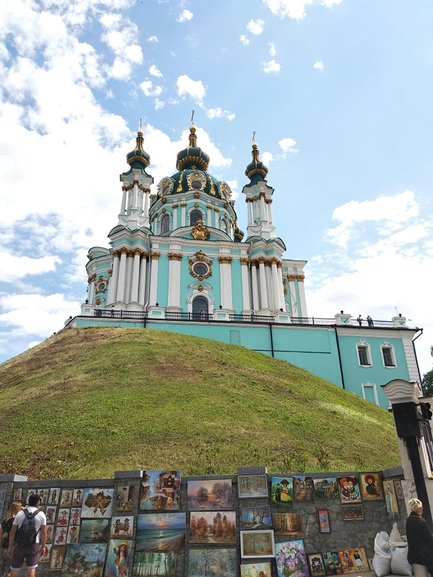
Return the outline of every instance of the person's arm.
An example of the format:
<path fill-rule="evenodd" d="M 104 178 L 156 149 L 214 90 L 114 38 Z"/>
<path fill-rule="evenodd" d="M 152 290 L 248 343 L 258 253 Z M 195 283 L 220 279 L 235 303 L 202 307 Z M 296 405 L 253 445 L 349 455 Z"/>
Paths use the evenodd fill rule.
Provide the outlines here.
<path fill-rule="evenodd" d="M 13 524 L 10 532 L 9 535 L 8 556 L 8 557 L 12 557 L 13 550 L 14 546 L 15 537 L 17 529 L 17 525 Z"/>
<path fill-rule="evenodd" d="M 47 529 L 46 525 L 42 525 L 40 529 L 40 548 L 41 552 L 45 550 L 46 542 L 46 533 L 47 533 L 46 529 Z"/>

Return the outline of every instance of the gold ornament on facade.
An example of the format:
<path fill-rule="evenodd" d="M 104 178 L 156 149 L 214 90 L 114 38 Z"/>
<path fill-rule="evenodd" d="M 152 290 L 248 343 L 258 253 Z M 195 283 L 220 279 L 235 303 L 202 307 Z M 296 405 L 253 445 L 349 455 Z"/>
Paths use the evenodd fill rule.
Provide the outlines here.
<path fill-rule="evenodd" d="M 192 171 L 194 172 L 189 173 L 186 178 L 187 182 L 188 190 L 193 190 L 198 191 L 204 189 L 206 184 L 206 178 L 201 172 L 197 171 Z"/>
<path fill-rule="evenodd" d="M 150 254 L 150 258 L 153 260 L 159 260 L 160 256 L 160 253 L 158 252 L 153 252 Z"/>
<path fill-rule="evenodd" d="M 179 176 L 179 181 L 177 189 L 177 192 L 182 192 L 182 183 L 183 171 L 182 171 Z"/>
<path fill-rule="evenodd" d="M 198 251 L 194 256 L 189 258 L 189 271 L 192 276 L 199 279 L 201 281 L 206 278 L 212 275 L 212 260 L 203 253 L 203 251 Z"/>
<path fill-rule="evenodd" d="M 249 262 L 249 259 L 247 258 L 241 258 L 240 261 L 241 265 L 247 266 Z"/>
<path fill-rule="evenodd" d="M 170 178 L 166 177 L 164 177 L 159 183 L 157 186 L 157 195 L 161 197 L 165 195 L 169 195 L 171 194 L 173 189 L 174 183 Z"/>
<path fill-rule="evenodd" d="M 234 259 L 230 256 L 221 256 L 217 258 L 219 259 L 220 264 L 231 264 L 233 260 Z"/>
<path fill-rule="evenodd" d="M 303 282 L 305 278 L 305 276 L 300 274 L 288 274 L 287 277 L 289 281 L 293 281 L 297 280 L 299 282 Z"/>
<path fill-rule="evenodd" d="M 108 269 L 108 276 L 111 277 L 112 277 L 113 270 L 111 269 L 112 268 Z"/>
<path fill-rule="evenodd" d="M 98 305 L 102 304 L 101 303 L 101 299 L 100 298 L 96 298 L 95 300 L 95 304 Z"/>
<path fill-rule="evenodd" d="M 196 192 L 194 192 L 193 196 L 195 199 L 199 199 L 200 198 L 200 194 L 197 190 Z"/>
<path fill-rule="evenodd" d="M 168 259 L 170 260 L 177 261 L 181 261 L 183 257 L 184 256 L 180 253 L 170 253 L 172 252 L 168 253 Z"/>
<path fill-rule="evenodd" d="M 204 225 L 202 220 L 199 220 L 194 227 L 191 232 L 191 236 L 196 240 L 208 240 L 210 236 L 210 233 L 206 226 Z"/>
<path fill-rule="evenodd" d="M 203 285 L 198 285 L 197 290 L 199 291 L 197 292 L 202 292 L 204 289 Z"/>

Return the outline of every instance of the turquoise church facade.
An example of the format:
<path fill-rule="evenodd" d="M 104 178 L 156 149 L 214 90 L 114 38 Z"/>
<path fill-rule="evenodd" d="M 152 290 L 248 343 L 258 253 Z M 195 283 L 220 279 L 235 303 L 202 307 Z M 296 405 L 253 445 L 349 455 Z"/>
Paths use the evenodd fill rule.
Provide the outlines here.
<path fill-rule="evenodd" d="M 108 234 L 110 247 L 92 247 L 88 253 L 88 285 L 86 302 L 81 306 L 81 314 L 67 320 L 66 327 L 117 326 L 165 330 L 212 339 L 242 346 L 290 362 L 372 402 L 387 408 L 388 402 L 380 387 L 394 378 L 420 382 L 414 342 L 419 330 L 407 326 L 405 318 L 399 315 L 388 321 L 375 321 L 373 326 L 358 321 L 342 311 L 327 319 L 309 317 L 304 286 L 306 261 L 283 258 L 287 247 L 277 235 L 272 220 L 273 189 L 266 180 L 268 170 L 261 161 L 257 144 L 252 145 L 252 159 L 244 171 L 248 181 L 242 191 L 247 205 L 248 223 L 245 235 L 239 228 L 231 191 L 227 183 L 218 181 L 208 172 L 209 156 L 198 146 L 195 126 L 191 126 L 188 146 L 177 154 L 175 173 L 162 179 L 153 192 L 154 180 L 148 172 L 150 157 L 143 147 L 143 133 L 138 131 L 134 148 L 127 156 L 128 170 L 120 175 L 122 185 L 118 223 Z"/>

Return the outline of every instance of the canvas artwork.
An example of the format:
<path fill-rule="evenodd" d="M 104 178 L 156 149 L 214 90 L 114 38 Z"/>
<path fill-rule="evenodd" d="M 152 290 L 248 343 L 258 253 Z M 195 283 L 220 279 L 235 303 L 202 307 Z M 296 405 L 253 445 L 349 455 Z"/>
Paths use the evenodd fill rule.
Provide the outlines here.
<path fill-rule="evenodd" d="M 274 530 L 263 530 L 261 531 L 241 531 L 240 536 L 241 557 L 246 558 L 263 557 L 263 558 L 275 556 Z"/>
<path fill-rule="evenodd" d="M 81 518 L 110 518 L 112 513 L 113 489 L 99 488 L 85 488 L 83 491 L 83 501 L 81 513 Z M 72 491 L 71 493 L 71 500 L 72 498 Z"/>
<path fill-rule="evenodd" d="M 79 488 L 73 490 L 72 501 L 72 506 L 75 507 L 80 507 L 82 506 L 83 496 L 83 489 Z"/>
<path fill-rule="evenodd" d="M 281 506 L 290 505 L 293 501 L 293 478 L 289 477 L 272 477 L 271 482 L 271 503 L 275 505 Z"/>
<path fill-rule="evenodd" d="M 417 498 L 417 493 L 415 483 L 415 481 L 411 479 L 409 480 L 403 480 L 405 479 L 401 480 L 401 485 L 403 490 L 404 498 L 406 502 L 413 498 Z"/>
<path fill-rule="evenodd" d="M 73 525 L 78 525 L 80 524 L 81 514 L 81 508 L 80 508 L 75 507 L 71 509 L 70 518 L 70 524 Z"/>
<path fill-rule="evenodd" d="M 50 553 L 49 571 L 61 571 L 63 566 L 64 559 L 66 550 L 66 546 L 52 546 Z"/>
<path fill-rule="evenodd" d="M 176 551 L 183 550 L 185 546 L 186 516 L 186 512 L 172 512 L 170 513 L 156 513 L 140 514 L 137 516 L 136 539 L 136 551 Z"/>
<path fill-rule="evenodd" d="M 321 552 L 308 555 L 308 564 L 310 569 L 310 573 L 311 577 L 325 577 L 326 575 L 325 567 Z"/>
<path fill-rule="evenodd" d="M 338 478 L 338 483 L 341 503 L 361 503 L 361 494 L 359 486 L 357 476 L 345 476 Z"/>
<path fill-rule="evenodd" d="M 179 510 L 180 506 L 180 493 L 181 475 L 180 471 L 144 471 L 140 485 L 139 506 L 139 510 L 154 510 L 158 511 L 169 510 Z"/>
<path fill-rule="evenodd" d="M 46 515 L 46 519 L 47 525 L 54 524 L 56 519 L 57 511 L 57 507 L 55 506 L 47 506 L 45 513 Z"/>
<path fill-rule="evenodd" d="M 275 533 L 297 537 L 302 536 L 301 517 L 301 513 L 282 513 L 276 512 L 272 514 L 273 526 Z"/>
<path fill-rule="evenodd" d="M 191 512 L 190 517 L 190 542 L 200 544 L 218 543 L 221 544 L 231 544 L 236 542 L 236 513 L 233 511 L 221 511 L 209 512 L 201 511 L 199 512 Z"/>
<path fill-rule="evenodd" d="M 341 505 L 342 515 L 343 521 L 351 521 L 364 520 L 364 512 L 362 504 L 347 504 Z"/>
<path fill-rule="evenodd" d="M 60 507 L 70 508 L 72 505 L 73 490 L 71 489 L 62 489 L 61 493 L 60 502 Z"/>
<path fill-rule="evenodd" d="M 295 577 L 309 577 L 309 573 L 307 560 L 305 552 L 303 540 L 293 540 L 276 544 L 275 549 L 275 554 L 278 577 L 291 577 L 292 575 Z"/>
<path fill-rule="evenodd" d="M 58 505 L 61 491 L 61 489 L 57 487 L 58 488 L 50 488 L 49 493 L 48 500 L 48 504 L 51 505 L 57 506 Z"/>
<path fill-rule="evenodd" d="M 380 474 L 376 472 L 377 473 L 364 473 L 360 474 L 360 481 L 361 495 L 363 500 L 383 500 L 383 493 L 382 482 L 380 476 Z"/>
<path fill-rule="evenodd" d="M 50 560 L 50 556 L 52 545 L 50 544 L 46 544 L 46 545 L 41 551 L 39 559 L 39 563 L 42 564 L 48 564 Z"/>
<path fill-rule="evenodd" d="M 108 540 L 110 534 L 109 519 L 85 519 L 81 521 L 80 536 L 80 542 L 89 543 L 95 543 Z"/>
<path fill-rule="evenodd" d="M 202 577 L 208 575 L 211 567 L 213 575 L 220 577 L 235 577 L 237 574 L 237 557 L 235 549 L 218 548 L 214 549 L 193 549 L 189 551 L 188 564 L 188 577 Z"/>
<path fill-rule="evenodd" d="M 256 475 L 238 475 L 238 494 L 239 498 L 255 498 L 268 497 L 268 486 L 267 475 L 263 474 Z"/>
<path fill-rule="evenodd" d="M 241 525 L 243 529 L 251 530 L 254 529 L 267 529 L 272 528 L 272 516 L 270 507 L 267 505 L 261 505 L 263 506 L 250 507 L 241 509 L 240 514 Z"/>
<path fill-rule="evenodd" d="M 330 533 L 331 531 L 329 515 L 329 513 L 327 509 L 319 509 L 317 513 L 318 515 L 319 532 L 322 533 Z"/>
<path fill-rule="evenodd" d="M 54 535 L 54 525 L 47 525 L 46 532 L 46 543 L 51 544 L 53 543 Z"/>
<path fill-rule="evenodd" d="M 117 516 L 112 518 L 111 523 L 111 538 L 129 538 L 133 537 L 134 520 L 134 516 Z"/>
<path fill-rule="evenodd" d="M 386 507 L 388 514 L 389 519 L 399 519 L 400 517 L 399 509 L 396 494 L 393 480 L 384 480 L 383 483 Z"/>
<path fill-rule="evenodd" d="M 22 499 L 22 488 L 16 488 L 18 489 L 14 489 L 13 494 L 12 500 L 15 501 L 21 501 Z"/>
<path fill-rule="evenodd" d="M 294 501 L 299 502 L 312 501 L 314 498 L 314 482 L 312 477 L 306 476 L 300 477 L 294 477 L 293 483 Z"/>
<path fill-rule="evenodd" d="M 212 480 L 189 480 L 187 484 L 187 489 L 188 509 L 196 511 L 229 510 L 233 508 L 233 492 L 231 479 L 216 479 Z"/>
<path fill-rule="evenodd" d="M 114 539 L 115 540 L 110 540 L 105 564 L 104 577 L 128 577 L 129 560 L 132 554 L 131 547 L 132 549 L 132 542 L 124 540 Z"/>
<path fill-rule="evenodd" d="M 339 492 L 337 480 L 334 476 L 330 478 L 322 478 L 313 480 L 314 484 L 315 498 L 320 499 L 339 498 Z"/>
<path fill-rule="evenodd" d="M 133 575 L 152 577 L 175 577 L 176 573 L 176 553 L 172 552 L 137 552 L 134 557 L 134 566 Z"/>
<path fill-rule="evenodd" d="M 57 522 L 57 526 L 68 526 L 69 523 L 70 509 L 66 508 L 60 508 L 58 514 Z"/>
<path fill-rule="evenodd" d="M 325 567 L 326 576 L 339 575 L 343 574 L 343 570 L 340 561 L 339 556 L 337 551 L 328 552 L 322 553 L 322 555 Z"/>
<path fill-rule="evenodd" d="M 394 486 L 397 499 L 402 500 L 404 499 L 404 494 L 402 485 L 402 481 L 398 479 L 399 480 L 394 480 Z"/>
<path fill-rule="evenodd" d="M 362 572 L 369 571 L 369 566 L 365 551 L 363 547 L 348 549 L 339 552 L 339 557 L 341 566 L 344 574 L 353 573 L 357 573 Z"/>
<path fill-rule="evenodd" d="M 71 525 L 68 530 L 67 537 L 67 544 L 75 544 L 79 542 L 79 530 L 80 532 L 79 526 L 75 525 Z"/>
<path fill-rule="evenodd" d="M 260 563 L 242 563 L 240 566 L 240 577 L 272 577 L 271 564 L 270 562 L 262 562 Z"/>
<path fill-rule="evenodd" d="M 102 577 L 107 548 L 106 544 L 98 543 L 100 544 L 84 544 L 68 545 L 65 557 L 63 564 L 62 573 L 73 576 L 78 574 L 84 577 Z"/>
<path fill-rule="evenodd" d="M 54 542 L 53 540 L 54 545 L 64 545 L 66 544 L 67 532 L 67 527 L 58 527 L 55 532 L 54 537 Z"/>
<path fill-rule="evenodd" d="M 114 495 L 114 511 L 119 514 L 124 513 L 129 513 L 133 510 L 134 500 L 134 485 L 124 484 L 119 484 L 115 486 Z"/>

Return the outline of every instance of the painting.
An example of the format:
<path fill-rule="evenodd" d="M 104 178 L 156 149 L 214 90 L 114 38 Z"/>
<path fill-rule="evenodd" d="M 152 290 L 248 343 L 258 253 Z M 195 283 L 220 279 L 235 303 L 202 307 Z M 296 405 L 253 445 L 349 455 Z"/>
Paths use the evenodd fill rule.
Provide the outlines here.
<path fill-rule="evenodd" d="M 79 533 L 80 529 L 79 526 L 75 525 L 71 525 L 68 530 L 66 543 L 69 544 L 75 544 L 79 542 Z"/>
<path fill-rule="evenodd" d="M 344 476 L 337 479 L 338 483 L 340 498 L 340 503 L 361 503 L 361 494 L 359 486 L 357 476 Z"/>
<path fill-rule="evenodd" d="M 175 577 L 176 573 L 176 553 L 172 552 L 136 552 L 134 559 L 134 568 L 133 573 L 134 575 L 150 577 Z"/>
<path fill-rule="evenodd" d="M 325 567 L 321 552 L 317 553 L 307 555 L 310 572 L 311 577 L 325 577 L 326 575 Z"/>
<path fill-rule="evenodd" d="M 404 494 L 401 480 L 397 479 L 398 480 L 394 480 L 394 486 L 396 494 L 397 499 L 402 500 L 404 500 Z"/>
<path fill-rule="evenodd" d="M 293 540 L 276 544 L 275 549 L 276 549 L 275 553 L 278 577 L 291 577 L 292 575 L 295 577 L 309 577 L 309 573 L 307 560 L 305 552 L 303 540 Z"/>
<path fill-rule="evenodd" d="M 50 553 L 50 558 L 48 570 L 51 571 L 61 571 L 63 566 L 64 559 L 66 550 L 66 546 L 52 546 Z"/>
<path fill-rule="evenodd" d="M 47 525 L 46 532 L 46 543 L 51 544 L 53 543 L 54 535 L 54 525 Z"/>
<path fill-rule="evenodd" d="M 49 493 L 48 500 L 48 504 L 50 505 L 57 506 L 59 502 L 60 494 L 61 490 L 57 487 L 58 488 L 50 488 Z"/>
<path fill-rule="evenodd" d="M 245 563 L 240 565 L 240 577 L 272 577 L 271 564 L 270 562 L 262 562 L 260 563 Z"/>
<path fill-rule="evenodd" d="M 338 553 L 339 552 L 334 551 L 322 553 L 323 560 L 325 567 L 326 576 L 339 575 L 343 574 L 343 570 L 340 561 Z"/>
<path fill-rule="evenodd" d="M 66 544 L 67 532 L 67 527 L 58 527 L 55 532 L 54 537 L 54 542 L 53 540 L 54 545 L 64 545 Z"/>
<path fill-rule="evenodd" d="M 383 500 L 383 493 L 382 482 L 380 476 L 380 474 L 376 472 L 377 473 L 360 473 L 360 481 L 361 495 L 363 500 L 373 501 L 374 500 Z"/>
<path fill-rule="evenodd" d="M 81 508 L 80 508 L 75 507 L 71 509 L 70 520 L 70 524 L 73 525 L 78 525 L 80 524 L 81 514 Z"/>
<path fill-rule="evenodd" d="M 57 512 L 57 507 L 55 506 L 47 506 L 45 513 L 46 515 L 46 519 L 47 525 L 50 525 L 55 523 Z"/>
<path fill-rule="evenodd" d="M 129 513 L 133 510 L 134 500 L 134 485 L 126 484 L 119 484 L 115 486 L 114 497 L 114 511 L 119 514 L 124 513 Z"/>
<path fill-rule="evenodd" d="M 339 557 L 341 566 L 344 574 L 364 572 L 369 570 L 369 566 L 367 557 L 365 551 L 363 547 L 347 549 L 339 552 Z"/>
<path fill-rule="evenodd" d="M 238 475 L 238 494 L 239 498 L 257 498 L 268 497 L 268 487 L 267 476 L 264 474 L 259 474 L 255 475 Z"/>
<path fill-rule="evenodd" d="M 109 519 L 85 519 L 81 521 L 80 538 L 80 542 L 89 543 L 96 543 L 108 540 L 110 533 L 109 523 L 110 523 Z"/>
<path fill-rule="evenodd" d="M 129 559 L 132 553 L 131 550 L 132 541 L 114 539 L 109 541 L 108 551 L 105 564 L 104 577 L 128 577 Z"/>
<path fill-rule="evenodd" d="M 13 494 L 12 501 L 21 501 L 23 495 L 22 488 L 17 488 L 13 490 Z"/>
<path fill-rule="evenodd" d="M 275 533 L 297 537 L 302 536 L 301 519 L 301 513 L 285 513 L 276 512 L 272 514 L 273 526 Z"/>
<path fill-rule="evenodd" d="M 268 505 L 261 505 L 263 506 L 250 507 L 241 509 L 240 514 L 241 525 L 243 529 L 249 530 L 256 529 L 267 529 L 272 528 L 272 519 L 271 510 Z"/>
<path fill-rule="evenodd" d="M 75 507 L 80 507 L 82 506 L 83 496 L 83 490 L 80 488 L 73 490 L 72 501 L 72 506 Z"/>
<path fill-rule="evenodd" d="M 230 544 L 236 542 L 236 513 L 233 511 L 221 511 L 209 512 L 201 511 L 199 512 L 191 512 L 190 517 L 190 542 L 200 544 L 211 544 L 209 543 Z"/>
<path fill-rule="evenodd" d="M 403 478 L 401 481 L 402 490 L 403 488 L 404 499 L 406 502 L 413 498 L 418 498 L 415 483 L 416 482 L 412 479 L 404 480 Z"/>
<path fill-rule="evenodd" d="M 215 479 L 211 480 L 189 480 L 187 484 L 187 491 L 188 509 L 196 511 L 229 510 L 233 508 L 233 492 L 231 479 Z"/>
<path fill-rule="evenodd" d="M 339 493 L 337 479 L 334 477 L 329 477 L 327 478 L 314 479 L 314 484 L 315 498 L 320 499 L 339 498 Z"/>
<path fill-rule="evenodd" d="M 180 493 L 181 475 L 180 471 L 143 471 L 140 485 L 139 506 L 139 510 L 170 511 L 177 511 L 180 507 Z"/>
<path fill-rule="evenodd" d="M 129 538 L 133 537 L 134 516 L 116 516 L 112 518 L 111 525 L 111 538 Z"/>
<path fill-rule="evenodd" d="M 41 551 L 39 559 L 39 563 L 42 564 L 48 564 L 50 560 L 50 555 L 52 546 L 51 544 L 47 544 L 44 548 L 41 549 Z"/>
<path fill-rule="evenodd" d="M 301 502 L 312 501 L 314 498 L 314 485 L 313 478 L 308 476 L 303 476 L 301 477 L 294 477 L 293 483 L 294 501 L 297 502 Z"/>
<path fill-rule="evenodd" d="M 269 557 L 274 557 L 275 553 L 274 530 L 263 530 L 261 531 L 241 531 L 240 535 L 241 558 Z"/>
<path fill-rule="evenodd" d="M 78 575 L 85 577 L 102 577 L 103 569 L 108 545 L 100 543 L 98 544 L 84 544 L 68 545 L 65 557 L 63 564 L 62 573 L 73 576 Z"/>
<path fill-rule="evenodd" d="M 85 488 L 83 491 L 83 501 L 81 515 L 82 518 L 110 518 L 112 513 L 113 489 L 99 488 Z M 72 490 L 71 492 L 71 501 L 72 499 Z M 62 499 L 63 497 L 63 491 L 62 493 Z"/>
<path fill-rule="evenodd" d="M 189 551 L 188 566 L 188 577 L 201 577 L 212 574 L 221 577 L 233 577 L 237 575 L 237 557 L 235 549 L 219 548 L 215 549 L 193 549 Z"/>
<path fill-rule="evenodd" d="M 341 505 L 342 515 L 343 521 L 349 521 L 364 520 L 364 512 L 362 504 L 347 504 Z"/>
<path fill-rule="evenodd" d="M 293 501 L 293 478 L 289 477 L 272 477 L 271 482 L 271 504 L 281 506 L 290 505 Z"/>
<path fill-rule="evenodd" d="M 72 505 L 73 490 L 71 489 L 63 489 L 61 492 L 60 503 L 60 507 L 63 507 L 70 508 Z"/>
<path fill-rule="evenodd" d="M 383 483 L 384 492 L 386 507 L 388 514 L 389 519 L 395 520 L 400 518 L 400 514 L 393 480 L 384 480 Z"/>
<path fill-rule="evenodd" d="M 60 508 L 59 511 L 57 521 L 57 526 L 64 526 L 62 527 L 68 526 L 69 523 L 70 509 L 66 508 Z"/>
<path fill-rule="evenodd" d="M 140 514 L 137 516 L 136 539 L 136 551 L 176 551 L 183 550 L 185 546 L 186 516 L 186 512 L 172 512 L 170 513 L 156 513 Z"/>
<path fill-rule="evenodd" d="M 329 513 L 327 509 L 319 509 L 317 512 L 318 518 L 319 532 L 322 533 L 330 533 L 331 531 L 329 515 Z"/>

